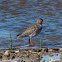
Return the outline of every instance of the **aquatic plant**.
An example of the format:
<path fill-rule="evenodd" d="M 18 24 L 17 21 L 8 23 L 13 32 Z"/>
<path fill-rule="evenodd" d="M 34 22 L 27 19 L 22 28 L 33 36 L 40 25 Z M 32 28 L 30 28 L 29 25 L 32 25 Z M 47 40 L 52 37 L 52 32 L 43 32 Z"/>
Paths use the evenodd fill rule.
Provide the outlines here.
<path fill-rule="evenodd" d="M 12 43 L 11 32 L 10 35 L 10 49 L 12 49 Z"/>
<path fill-rule="evenodd" d="M 41 47 L 41 42 L 42 42 L 40 38 L 40 49 Z"/>

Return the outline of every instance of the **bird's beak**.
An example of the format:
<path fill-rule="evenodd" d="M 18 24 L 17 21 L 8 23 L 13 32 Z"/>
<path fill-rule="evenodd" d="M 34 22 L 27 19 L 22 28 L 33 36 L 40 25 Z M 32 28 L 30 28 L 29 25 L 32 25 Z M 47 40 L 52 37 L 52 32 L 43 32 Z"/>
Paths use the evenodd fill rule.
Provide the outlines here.
<path fill-rule="evenodd" d="M 41 22 L 45 24 L 47 23 L 43 22 Z"/>

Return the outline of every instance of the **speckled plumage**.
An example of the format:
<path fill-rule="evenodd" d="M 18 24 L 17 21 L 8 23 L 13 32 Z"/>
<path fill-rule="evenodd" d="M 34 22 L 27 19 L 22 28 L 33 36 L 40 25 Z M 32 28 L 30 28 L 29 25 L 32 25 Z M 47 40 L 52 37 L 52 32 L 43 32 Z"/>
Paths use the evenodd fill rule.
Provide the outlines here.
<path fill-rule="evenodd" d="M 39 18 L 40 19 L 37 19 L 36 23 L 32 24 L 23 32 L 17 35 L 17 37 L 30 37 L 31 38 L 37 35 L 41 32 L 42 26 L 42 24 L 43 20 Z"/>

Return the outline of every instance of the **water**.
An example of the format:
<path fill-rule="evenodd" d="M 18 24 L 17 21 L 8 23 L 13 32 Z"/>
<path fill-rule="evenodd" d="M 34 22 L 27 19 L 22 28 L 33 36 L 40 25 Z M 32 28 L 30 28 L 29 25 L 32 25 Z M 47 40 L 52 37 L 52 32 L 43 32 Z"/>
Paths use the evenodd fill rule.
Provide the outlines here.
<path fill-rule="evenodd" d="M 60 59 L 60 55 L 62 54 L 58 53 L 53 53 L 53 56 L 45 55 L 43 55 L 43 59 L 45 59 L 45 62 L 46 62 L 50 61 L 48 60 L 51 59 L 55 60 Z M 57 56 L 55 55 L 58 54 Z"/>
<path fill-rule="evenodd" d="M 30 24 L 35 23 L 38 18 L 42 18 L 47 24 L 45 24 L 43 25 L 43 29 L 39 35 L 33 38 L 34 47 L 35 46 L 40 46 L 39 42 L 41 38 L 42 42 L 42 47 L 62 47 L 62 21 L 61 23 L 62 17 L 62 0 L 50 0 L 52 1 L 48 0 L 30 0 L 32 1 L 28 0 L 0 0 L 0 49 L 3 48 L 11 47 L 10 46 L 10 31 L 11 33 L 12 38 L 13 46 L 22 46 L 28 44 L 28 38 L 24 37 L 26 38 L 21 38 L 17 39 L 16 36 L 17 34 L 23 32 Z"/>

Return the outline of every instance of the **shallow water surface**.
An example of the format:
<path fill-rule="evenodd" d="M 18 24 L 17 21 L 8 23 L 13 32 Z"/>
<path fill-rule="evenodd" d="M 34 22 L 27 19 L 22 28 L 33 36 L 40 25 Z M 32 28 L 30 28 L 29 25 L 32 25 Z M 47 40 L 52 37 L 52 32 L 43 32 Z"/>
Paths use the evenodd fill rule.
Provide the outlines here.
<path fill-rule="evenodd" d="M 43 24 L 43 29 L 39 35 L 33 38 L 34 47 L 35 46 L 40 46 L 40 38 L 42 41 L 42 47 L 62 47 L 62 20 L 61 22 L 62 18 L 62 0 L 50 0 L 52 1 L 48 0 L 30 0 L 32 1 L 28 0 L 0 0 L 0 48 L 5 48 L 10 47 L 10 31 L 11 33 L 12 40 L 13 42 L 13 46 L 22 46 L 28 44 L 28 38 L 24 37 L 26 38 L 21 38 L 17 39 L 16 36 L 18 34 L 24 31 L 30 24 L 35 23 L 38 18 L 42 18 L 47 24 Z"/>
<path fill-rule="evenodd" d="M 60 59 L 60 55 L 62 54 L 59 53 L 53 53 L 53 56 L 45 55 L 43 55 L 43 59 L 45 59 L 45 62 L 46 62 L 50 61 L 48 60 L 51 59 L 55 60 Z M 57 54 L 57 56 L 55 55 Z"/>

